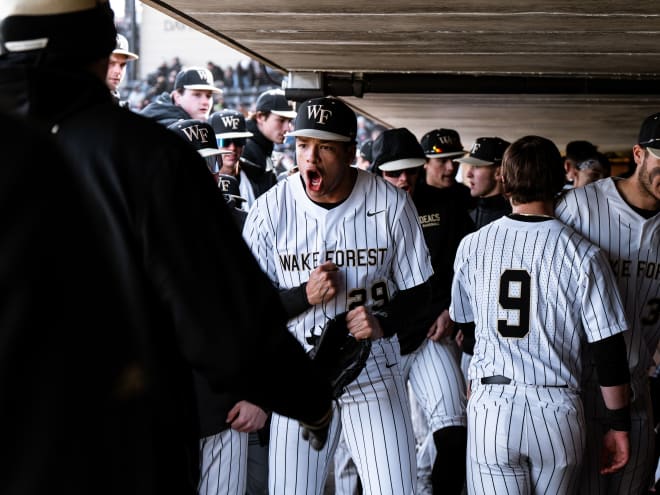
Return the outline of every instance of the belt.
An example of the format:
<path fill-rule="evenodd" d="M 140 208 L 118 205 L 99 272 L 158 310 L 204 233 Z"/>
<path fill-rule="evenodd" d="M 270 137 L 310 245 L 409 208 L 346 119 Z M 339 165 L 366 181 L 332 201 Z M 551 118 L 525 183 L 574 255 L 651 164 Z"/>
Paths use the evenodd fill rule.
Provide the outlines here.
<path fill-rule="evenodd" d="M 486 385 L 495 384 L 502 385 L 506 385 L 511 384 L 512 380 L 504 376 L 500 375 L 496 375 L 494 376 L 484 377 L 480 379 L 480 383 Z M 568 386 L 566 385 L 549 386 L 545 385 L 537 385 L 537 387 L 550 388 L 568 388 Z"/>
<path fill-rule="evenodd" d="M 484 377 L 480 379 L 481 384 L 498 384 L 505 385 L 510 384 L 512 380 L 504 376 L 500 375 L 496 375 L 494 376 Z"/>

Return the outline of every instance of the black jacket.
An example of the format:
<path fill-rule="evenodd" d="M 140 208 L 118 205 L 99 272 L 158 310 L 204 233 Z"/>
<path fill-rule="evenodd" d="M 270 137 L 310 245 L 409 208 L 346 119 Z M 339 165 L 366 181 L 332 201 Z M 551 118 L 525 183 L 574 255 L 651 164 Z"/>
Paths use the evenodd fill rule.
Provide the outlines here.
<path fill-rule="evenodd" d="M 247 130 L 253 133 L 253 137 L 247 138 L 240 160 L 240 167 L 246 174 L 252 186 L 255 198 L 260 196 L 277 183 L 277 178 L 275 173 L 272 168 L 272 163 L 271 156 L 275 145 L 263 135 L 259 129 L 254 119 L 248 119 L 246 123 Z"/>
<path fill-rule="evenodd" d="M 470 216 L 474 223 L 477 229 L 482 227 L 503 216 L 510 214 L 512 210 L 510 202 L 502 195 L 496 195 L 498 196 L 479 198 L 478 200 L 476 208 L 470 211 Z"/>
<path fill-rule="evenodd" d="M 330 405 L 330 390 L 285 325 L 286 318 L 274 289 L 249 252 L 203 161 L 193 149 L 162 126 L 115 105 L 105 84 L 89 75 L 37 67 L 34 56 L 11 54 L 0 57 L 0 109 L 21 115 L 53 137 L 71 169 L 63 188 L 38 172 L 51 164 L 48 152 L 20 165 L 33 182 L 4 181 L 0 197 L 2 254 L 0 324 L 0 459 L 0 494 L 72 493 L 168 493 L 195 494 L 198 477 L 198 426 L 192 382 L 192 369 L 204 374 L 215 391 L 235 393 L 259 405 L 308 422 L 320 418 Z M 40 138 L 34 136 L 34 145 L 15 143 L 8 154 L 3 147 L 3 170 L 8 167 L 6 159 L 39 148 Z M 71 197 L 70 189 L 80 196 L 77 207 L 62 211 L 60 205 Z M 38 195 L 46 184 L 50 194 Z"/>
<path fill-rule="evenodd" d="M 426 242 L 428 246 L 434 273 L 431 279 L 433 301 L 430 309 L 435 317 L 449 307 L 453 274 L 453 265 L 458 245 L 465 235 L 475 230 L 474 225 L 468 214 L 467 202 L 463 185 L 441 189 L 427 185 L 425 181 L 421 180 L 416 185 L 413 200 L 417 209 Z"/>
<path fill-rule="evenodd" d="M 162 92 L 156 99 L 141 110 L 140 114 L 146 117 L 154 120 L 166 127 L 182 119 L 184 120 L 191 119 L 190 115 L 181 107 L 174 104 L 169 92 Z"/>

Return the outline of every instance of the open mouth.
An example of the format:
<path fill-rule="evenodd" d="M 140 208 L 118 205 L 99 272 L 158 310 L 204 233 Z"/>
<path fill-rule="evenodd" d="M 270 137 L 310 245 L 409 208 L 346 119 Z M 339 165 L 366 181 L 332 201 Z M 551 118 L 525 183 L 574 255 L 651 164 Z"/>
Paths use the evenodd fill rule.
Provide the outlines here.
<path fill-rule="evenodd" d="M 309 189 L 313 191 L 317 191 L 320 189 L 322 182 L 322 178 L 318 171 L 312 170 L 308 170 L 306 176 L 307 174 L 307 184 Z"/>

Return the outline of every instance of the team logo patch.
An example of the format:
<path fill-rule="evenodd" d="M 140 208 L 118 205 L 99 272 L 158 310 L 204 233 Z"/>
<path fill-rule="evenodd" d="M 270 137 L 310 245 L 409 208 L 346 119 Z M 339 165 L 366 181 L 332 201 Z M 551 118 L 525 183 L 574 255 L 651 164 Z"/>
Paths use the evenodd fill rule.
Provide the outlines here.
<path fill-rule="evenodd" d="M 190 142 L 209 143 L 209 129 L 205 127 L 202 127 L 197 124 L 187 127 L 181 129 L 182 133 L 187 137 Z"/>
<path fill-rule="evenodd" d="M 308 119 L 314 121 L 319 124 L 325 125 L 332 115 L 333 113 L 331 110 L 326 108 L 322 105 L 311 105 L 307 107 L 307 113 Z"/>

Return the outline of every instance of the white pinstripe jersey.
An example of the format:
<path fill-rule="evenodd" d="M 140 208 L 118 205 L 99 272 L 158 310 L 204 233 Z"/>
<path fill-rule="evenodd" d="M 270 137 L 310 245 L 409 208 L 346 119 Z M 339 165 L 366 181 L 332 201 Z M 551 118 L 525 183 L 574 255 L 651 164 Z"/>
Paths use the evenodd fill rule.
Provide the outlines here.
<path fill-rule="evenodd" d="M 296 287 L 307 281 L 312 270 L 326 260 L 333 261 L 340 269 L 340 287 L 335 297 L 323 308 L 318 304 L 289 321 L 289 328 L 299 341 L 308 348 L 307 340 L 314 332 L 317 336 L 328 318 L 358 305 L 377 308 L 395 295 L 397 291 L 412 288 L 425 282 L 432 273 L 430 259 L 418 218 L 417 212 L 408 194 L 370 173 L 357 169 L 357 180 L 350 195 L 343 203 L 329 210 L 316 204 L 308 198 L 299 174 L 291 175 L 259 198 L 250 209 L 243 231 L 243 235 L 262 268 L 279 289 L 286 289 Z"/>
<path fill-rule="evenodd" d="M 649 219 L 645 219 L 633 210 L 620 195 L 612 178 L 607 178 L 580 188 L 570 190 L 560 199 L 556 207 L 557 217 L 603 249 L 608 257 L 616 278 L 631 330 L 626 336 L 631 373 L 638 377 L 646 373 L 647 368 L 652 365 L 652 358 L 660 337 L 660 213 Z"/>
<path fill-rule="evenodd" d="M 538 222 L 521 221 L 503 217 L 462 239 L 455 259 L 450 314 L 454 322 L 475 322 L 476 343 L 469 370 L 469 378 L 473 379 L 502 374 L 517 383 L 541 386 L 566 386 L 579 391 L 581 368 L 581 349 L 585 342 L 598 341 L 627 329 L 622 303 L 613 276 L 603 252 L 571 229 L 555 219 Z"/>

